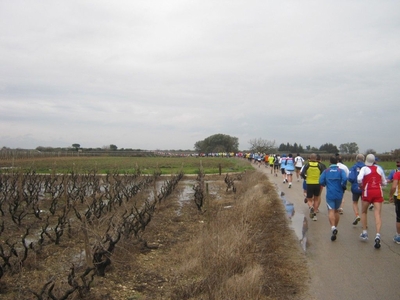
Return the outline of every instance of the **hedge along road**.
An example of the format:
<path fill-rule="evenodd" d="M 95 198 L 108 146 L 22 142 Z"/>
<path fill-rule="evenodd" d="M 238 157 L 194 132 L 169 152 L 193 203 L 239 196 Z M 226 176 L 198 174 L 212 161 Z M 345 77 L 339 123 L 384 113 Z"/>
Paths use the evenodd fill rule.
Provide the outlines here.
<path fill-rule="evenodd" d="M 368 211 L 368 226 L 369 240 L 365 242 L 360 240 L 359 236 L 362 231 L 361 221 L 356 225 L 351 225 L 355 218 L 352 207 L 351 192 L 346 190 L 344 197 L 344 212 L 340 217 L 337 240 L 332 243 L 325 198 L 326 188 L 323 189 L 317 222 L 310 220 L 308 206 L 304 202 L 302 179 L 298 183 L 294 175 L 293 187 L 288 189 L 288 184 L 283 184 L 281 173 L 276 177 L 270 174 L 270 168 L 261 167 L 257 169 L 267 174 L 270 181 L 276 184 L 279 190 L 285 193 L 285 199 L 294 204 L 295 214 L 292 218 L 292 224 L 297 234 L 301 232 L 302 220 L 306 217 L 308 226 L 307 237 L 307 246 L 305 253 L 310 271 L 310 294 L 313 299 L 361 299 L 365 300 L 386 299 L 400 299 L 400 246 L 392 241 L 395 233 L 395 208 L 393 204 L 383 204 L 382 211 L 381 249 L 374 249 L 375 227 L 375 220 L 372 211 Z"/>

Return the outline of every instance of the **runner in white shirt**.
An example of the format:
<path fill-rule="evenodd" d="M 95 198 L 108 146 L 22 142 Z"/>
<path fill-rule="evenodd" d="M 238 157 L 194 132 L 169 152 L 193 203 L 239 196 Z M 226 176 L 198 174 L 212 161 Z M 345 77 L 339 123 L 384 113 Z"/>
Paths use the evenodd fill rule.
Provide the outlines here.
<path fill-rule="evenodd" d="M 347 179 L 349 176 L 349 174 L 350 172 L 347 166 L 342 163 L 342 157 L 340 155 L 336 155 L 338 160 L 337 166 L 341 169 L 345 171 Z M 338 210 L 339 214 L 343 214 L 343 211 L 344 199 L 343 197 L 342 202 L 340 208 Z"/>
<path fill-rule="evenodd" d="M 300 180 L 300 171 L 304 164 L 304 160 L 300 155 L 298 152 L 297 155 L 294 160 L 296 173 L 297 182 L 301 181 Z"/>

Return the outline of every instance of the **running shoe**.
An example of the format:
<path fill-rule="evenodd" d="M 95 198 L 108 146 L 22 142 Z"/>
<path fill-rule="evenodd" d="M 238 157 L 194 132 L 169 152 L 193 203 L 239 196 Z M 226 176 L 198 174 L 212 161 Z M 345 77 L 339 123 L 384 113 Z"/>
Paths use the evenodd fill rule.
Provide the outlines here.
<path fill-rule="evenodd" d="M 339 214 L 343 214 L 343 208 L 339 208 L 338 210 Z"/>
<path fill-rule="evenodd" d="M 380 240 L 380 235 L 377 234 L 375 238 L 375 242 L 374 246 L 377 250 L 378 249 L 381 247 Z"/>
<path fill-rule="evenodd" d="M 304 203 L 308 203 L 308 202 L 307 198 L 304 198 Z"/>
<path fill-rule="evenodd" d="M 315 208 L 311 207 L 308 209 L 310 210 L 309 215 L 311 220 L 314 216 L 316 214 L 314 213 L 314 209 Z"/>
<path fill-rule="evenodd" d="M 361 233 L 360 238 L 363 240 L 368 240 L 368 233 Z"/>
<path fill-rule="evenodd" d="M 357 225 L 360 220 L 360 216 L 357 216 L 353 222 L 352 224 L 355 225 Z"/>
<path fill-rule="evenodd" d="M 400 244 L 400 235 L 396 234 L 393 239 L 394 242 L 398 244 Z"/>
<path fill-rule="evenodd" d="M 286 180 L 283 180 L 283 183 L 286 183 Z"/>
<path fill-rule="evenodd" d="M 337 237 L 338 230 L 336 228 L 332 230 L 331 241 L 335 241 Z"/>
<path fill-rule="evenodd" d="M 373 211 L 374 205 L 372 202 L 369 206 L 369 210 L 371 211 L 372 209 Z"/>
<path fill-rule="evenodd" d="M 290 183 L 289 182 L 288 188 L 291 188 L 292 184 Z"/>
<path fill-rule="evenodd" d="M 317 221 L 317 217 L 315 213 L 314 214 L 314 215 L 312 219 L 313 221 Z"/>

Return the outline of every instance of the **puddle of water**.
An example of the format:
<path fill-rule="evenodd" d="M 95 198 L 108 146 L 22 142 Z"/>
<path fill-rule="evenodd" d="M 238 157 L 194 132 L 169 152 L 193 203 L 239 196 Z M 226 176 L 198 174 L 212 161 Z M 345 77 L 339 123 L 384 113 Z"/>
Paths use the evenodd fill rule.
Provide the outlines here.
<path fill-rule="evenodd" d="M 194 180 L 185 180 L 181 182 L 183 183 L 183 188 L 182 190 L 179 194 L 178 198 L 179 206 L 177 213 L 178 216 L 181 215 L 181 210 L 184 201 L 189 201 L 194 199 L 194 192 L 193 187 L 197 182 Z"/>
<path fill-rule="evenodd" d="M 194 180 L 182 180 L 180 184 L 184 187 L 183 188 L 180 192 L 178 196 L 179 208 L 177 212 L 178 217 L 181 213 L 181 206 L 182 208 L 184 202 L 187 201 L 193 201 L 194 199 L 194 192 L 193 187 L 198 184 L 198 181 Z M 209 188 L 208 193 L 208 195 L 212 195 L 217 196 L 216 199 L 222 198 L 218 195 L 218 190 L 214 189 L 212 183 L 216 181 L 205 181 L 204 183 L 206 187 L 207 184 Z M 229 208 L 231 207 L 227 207 L 225 208 Z"/>
<path fill-rule="evenodd" d="M 280 195 L 286 210 L 287 217 L 288 217 L 290 221 L 291 227 L 295 232 L 297 237 L 298 237 L 302 247 L 304 251 L 306 251 L 307 239 L 308 226 L 308 222 L 307 218 L 304 214 L 298 213 L 296 213 L 295 209 L 295 205 L 288 200 L 286 198 L 282 192 L 279 192 Z"/>

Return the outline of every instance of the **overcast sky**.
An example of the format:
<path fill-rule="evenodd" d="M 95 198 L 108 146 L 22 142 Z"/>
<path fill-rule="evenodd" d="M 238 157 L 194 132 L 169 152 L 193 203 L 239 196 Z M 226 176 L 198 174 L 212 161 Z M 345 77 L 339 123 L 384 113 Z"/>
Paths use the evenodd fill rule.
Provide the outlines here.
<path fill-rule="evenodd" d="M 284 1 L 188 0 L 64 1 L 48 0 L 36 1 L 0 0 L 0 147 L 20 148 L 53 147 L 69 147 L 76 142 L 85 148 L 95 148 L 113 144 L 119 148 L 148 149 L 193 149 L 196 142 L 218 133 L 238 137 L 241 149 L 249 149 L 249 140 L 258 138 L 283 143 L 310 145 L 318 148 L 325 143 L 340 144 L 356 141 L 361 151 L 372 149 L 382 152 L 400 148 L 399 135 L 400 105 L 400 0 Z"/>

